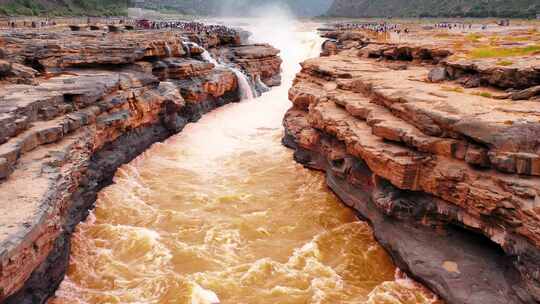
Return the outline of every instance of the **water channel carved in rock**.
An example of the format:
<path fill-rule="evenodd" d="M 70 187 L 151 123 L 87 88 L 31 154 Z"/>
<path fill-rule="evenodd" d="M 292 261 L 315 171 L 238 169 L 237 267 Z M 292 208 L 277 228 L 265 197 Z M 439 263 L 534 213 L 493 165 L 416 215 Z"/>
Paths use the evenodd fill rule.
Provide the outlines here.
<path fill-rule="evenodd" d="M 540 301 L 538 207 L 540 166 L 537 56 L 519 56 L 519 63 L 500 65 L 500 59 L 469 59 L 470 50 L 457 47 L 463 36 L 444 36 L 418 24 L 404 42 L 385 31 L 394 25 L 337 23 L 332 26 L 309 22 L 298 23 L 273 16 L 271 20 L 228 20 L 245 29 L 189 22 L 168 23 L 168 29 L 151 28 L 139 19 L 139 27 L 113 25 L 85 30 L 81 27 L 5 31 L 0 34 L 0 218 L 0 303 L 370 303 L 535 303 Z M 494 31 L 493 36 L 511 35 Z M 427 43 L 442 37 L 441 43 Z"/>

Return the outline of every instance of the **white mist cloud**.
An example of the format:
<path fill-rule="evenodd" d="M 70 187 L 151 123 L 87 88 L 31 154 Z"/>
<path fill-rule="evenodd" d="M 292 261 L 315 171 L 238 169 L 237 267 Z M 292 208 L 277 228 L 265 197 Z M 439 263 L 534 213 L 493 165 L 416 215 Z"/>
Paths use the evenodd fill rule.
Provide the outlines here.
<path fill-rule="evenodd" d="M 280 56 L 283 60 L 283 71 L 282 75 L 284 84 L 288 87 L 294 76 L 300 69 L 299 63 L 307 58 L 319 56 L 322 40 L 315 30 L 318 24 L 299 20 L 291 11 L 289 7 L 280 3 L 271 3 L 254 8 L 249 11 L 250 18 L 243 18 L 246 25 L 244 28 L 252 33 L 250 40 L 255 43 L 268 43 L 281 51 Z"/>
<path fill-rule="evenodd" d="M 332 4 L 333 0 L 219 0 L 219 7 L 216 11 L 220 16 L 243 17 L 252 15 L 257 16 L 260 9 L 263 9 L 268 6 L 273 7 L 279 7 L 290 12 L 292 15 L 307 16 L 316 16 L 324 14 Z"/>

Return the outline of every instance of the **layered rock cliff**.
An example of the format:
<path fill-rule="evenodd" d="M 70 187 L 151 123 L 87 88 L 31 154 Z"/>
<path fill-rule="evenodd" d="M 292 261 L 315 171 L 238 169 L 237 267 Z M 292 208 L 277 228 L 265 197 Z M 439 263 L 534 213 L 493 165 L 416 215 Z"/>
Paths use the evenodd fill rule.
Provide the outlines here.
<path fill-rule="evenodd" d="M 177 31 L 121 31 L 113 33 L 101 30 L 74 32 L 4 32 L 0 37 L 0 183 L 0 303 L 41 303 L 52 294 L 62 279 L 68 262 L 70 237 L 76 225 L 87 216 L 99 190 L 111 183 L 115 170 L 141 153 L 152 144 L 180 131 L 187 123 L 198 120 L 203 114 L 226 103 L 239 101 L 239 86 L 235 73 L 225 66 L 215 66 L 200 57 L 206 47 L 216 54 L 226 53 L 229 65 L 243 70 L 253 84 L 260 81 L 269 86 L 279 84 L 280 60 L 276 49 L 268 45 L 239 45 L 239 38 L 227 31 L 222 33 L 185 33 Z"/>
<path fill-rule="evenodd" d="M 501 89 L 514 88 L 513 92 L 532 92 L 538 84 L 538 61 L 532 57 L 510 67 L 496 66 L 492 60 L 456 60 L 448 57 L 454 52 L 439 45 L 399 44 L 369 41 L 361 31 L 331 31 L 324 35 L 333 38 L 323 45 L 323 57 L 305 61 L 288 94 L 293 105 L 284 118 L 286 132 L 283 143 L 295 150 L 295 159 L 309 168 L 325 171 L 328 184 L 346 204 L 357 210 L 373 227 L 376 238 L 389 251 L 397 265 L 438 294 L 448 303 L 537 303 L 540 299 L 540 141 L 540 106 L 537 94 L 530 94 L 518 102 Z M 488 85 L 491 94 L 478 93 Z M 466 85 L 475 82 L 474 91 Z"/>

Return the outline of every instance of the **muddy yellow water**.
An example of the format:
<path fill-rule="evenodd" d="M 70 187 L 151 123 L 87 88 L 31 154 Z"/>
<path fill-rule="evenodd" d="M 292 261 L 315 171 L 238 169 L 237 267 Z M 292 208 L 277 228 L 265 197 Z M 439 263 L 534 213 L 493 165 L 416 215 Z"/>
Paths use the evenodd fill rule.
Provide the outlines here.
<path fill-rule="evenodd" d="M 360 221 L 327 189 L 322 173 L 307 170 L 294 162 L 291 151 L 279 144 L 282 136 L 281 119 L 289 105 L 286 95 L 289 82 L 297 69 L 297 63 L 289 61 L 316 55 L 320 41 L 314 33 L 295 33 L 294 55 L 290 56 L 284 50 L 284 85 L 256 100 L 226 106 L 207 115 L 200 122 L 188 126 L 181 134 L 154 146 L 134 161 L 119 170 L 112 185 L 101 192 L 94 211 L 89 220 L 79 226 L 74 236 L 68 274 L 52 303 L 180 303 L 184 304 L 228 303 L 233 304 L 250 303 L 434 303 L 435 298 L 416 283 L 401 276 L 386 253 L 375 241 L 368 225 Z"/>

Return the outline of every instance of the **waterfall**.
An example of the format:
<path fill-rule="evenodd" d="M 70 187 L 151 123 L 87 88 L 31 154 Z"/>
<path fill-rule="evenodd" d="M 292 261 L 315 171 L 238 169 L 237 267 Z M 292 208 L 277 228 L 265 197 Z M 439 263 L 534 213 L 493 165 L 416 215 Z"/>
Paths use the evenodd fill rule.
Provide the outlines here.
<path fill-rule="evenodd" d="M 221 67 L 226 68 L 232 71 L 236 76 L 240 93 L 241 100 L 251 100 L 255 98 L 255 94 L 247 76 L 241 71 L 238 68 L 220 63 L 214 58 L 212 56 L 207 50 L 201 47 L 197 44 L 193 42 L 188 43 L 192 45 L 200 48 L 204 50 L 201 56 L 204 61 L 214 64 L 217 67 Z"/>
<path fill-rule="evenodd" d="M 170 57 L 172 56 L 172 52 L 170 47 L 168 43 L 169 42 L 165 42 L 164 46 L 166 54 L 166 57 Z"/>
<path fill-rule="evenodd" d="M 201 56 L 205 62 L 206 61 L 209 62 L 213 64 L 217 67 L 222 65 L 218 63 L 216 59 L 213 58 L 209 52 L 205 49 L 203 49 L 204 51 L 201 55 Z"/>
<path fill-rule="evenodd" d="M 257 91 L 262 93 L 270 91 L 270 88 L 261 80 L 260 76 L 257 76 L 255 82 Z"/>
<path fill-rule="evenodd" d="M 241 100 L 251 100 L 255 98 L 255 95 L 249 82 L 247 77 L 243 72 L 238 69 L 233 67 L 229 67 L 230 70 L 235 74 L 237 78 L 238 84 L 241 94 Z"/>

